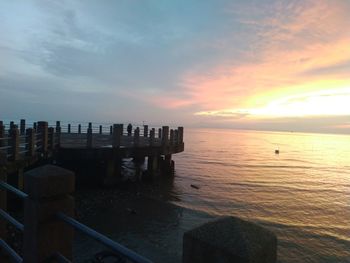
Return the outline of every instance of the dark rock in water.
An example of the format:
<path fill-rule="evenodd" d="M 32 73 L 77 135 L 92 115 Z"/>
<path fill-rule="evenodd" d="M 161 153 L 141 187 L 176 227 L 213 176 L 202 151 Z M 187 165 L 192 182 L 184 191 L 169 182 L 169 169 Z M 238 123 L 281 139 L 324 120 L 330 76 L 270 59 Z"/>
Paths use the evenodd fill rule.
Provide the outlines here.
<path fill-rule="evenodd" d="M 277 148 L 275 151 L 275 154 L 279 154 L 280 152 Z"/>
<path fill-rule="evenodd" d="M 189 185 L 193 188 L 197 189 L 201 188 L 198 186 L 193 184 Z"/>

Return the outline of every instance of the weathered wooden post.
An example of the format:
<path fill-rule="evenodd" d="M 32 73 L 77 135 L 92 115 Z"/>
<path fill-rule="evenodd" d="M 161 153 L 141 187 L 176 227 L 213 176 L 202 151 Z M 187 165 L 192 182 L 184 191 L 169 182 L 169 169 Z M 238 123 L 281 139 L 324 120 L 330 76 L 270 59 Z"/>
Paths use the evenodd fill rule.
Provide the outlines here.
<path fill-rule="evenodd" d="M 179 136 L 178 129 L 175 129 L 174 132 L 174 141 L 175 145 L 178 145 L 179 141 Z"/>
<path fill-rule="evenodd" d="M 147 164 L 147 169 L 148 173 L 151 177 L 154 175 L 155 171 L 157 171 L 159 167 L 158 158 L 154 154 L 150 154 L 148 157 Z M 155 130 L 153 127 L 150 131 L 150 134 L 149 143 L 151 147 L 154 146 L 155 142 Z"/>
<path fill-rule="evenodd" d="M 144 125 L 144 132 L 143 136 L 146 137 L 148 137 L 148 125 Z"/>
<path fill-rule="evenodd" d="M 102 125 L 99 125 L 99 134 L 102 134 Z"/>
<path fill-rule="evenodd" d="M 9 146 L 11 147 L 9 152 L 10 152 L 11 157 L 10 158 L 11 161 L 17 161 L 19 158 L 19 131 L 16 125 L 13 125 L 9 132 L 10 140 Z"/>
<path fill-rule="evenodd" d="M 113 148 L 119 148 L 121 144 L 121 140 L 122 128 L 123 130 L 122 124 L 114 124 L 113 127 L 113 135 L 112 144 Z"/>
<path fill-rule="evenodd" d="M 110 135 L 114 134 L 113 133 L 113 126 L 110 126 Z"/>
<path fill-rule="evenodd" d="M 160 127 L 158 130 L 158 138 L 162 138 L 162 130 Z"/>
<path fill-rule="evenodd" d="M 81 134 L 81 124 L 79 124 L 78 127 L 78 134 Z"/>
<path fill-rule="evenodd" d="M 89 126 L 89 128 L 87 130 L 87 148 L 92 148 L 93 140 L 92 128 Z"/>
<path fill-rule="evenodd" d="M 169 126 L 163 126 L 162 129 L 162 146 L 167 146 L 169 142 Z"/>
<path fill-rule="evenodd" d="M 35 121 L 33 124 L 33 128 L 36 133 L 37 130 L 37 123 Z"/>
<path fill-rule="evenodd" d="M 68 126 L 67 133 L 71 133 L 71 124 L 68 124 Z"/>
<path fill-rule="evenodd" d="M 14 128 L 15 124 L 14 125 L 14 121 L 10 121 L 10 125 L 9 129 L 10 129 Z"/>
<path fill-rule="evenodd" d="M 174 145 L 175 144 L 174 141 L 174 131 L 172 128 L 170 131 L 170 145 Z"/>
<path fill-rule="evenodd" d="M 27 130 L 26 128 L 26 151 L 27 149 L 26 155 L 29 157 L 33 157 L 35 154 L 35 133 L 33 129 L 32 128 L 28 128 Z"/>
<path fill-rule="evenodd" d="M 235 262 L 240 263 L 275 263 L 277 259 L 277 238 L 272 232 L 254 223 L 234 217 L 225 217 L 205 224 L 185 233 L 183 237 L 183 263 L 210 263 L 214 262 L 227 263 Z"/>
<path fill-rule="evenodd" d="M 5 137 L 5 126 L 3 125 L 3 121 L 0 121 L 0 139 Z M 0 140 L 0 147 L 4 146 L 5 144 L 3 140 Z"/>
<path fill-rule="evenodd" d="M 38 133 L 40 134 L 41 140 L 41 147 L 40 151 L 46 158 L 46 156 L 48 149 L 48 122 L 44 121 L 39 121 L 38 124 Z"/>
<path fill-rule="evenodd" d="M 55 134 L 54 129 L 53 127 L 49 127 L 48 130 L 48 148 L 51 152 L 55 147 Z"/>
<path fill-rule="evenodd" d="M 178 143 L 181 144 L 183 143 L 183 139 L 184 129 L 183 127 L 178 127 Z"/>
<path fill-rule="evenodd" d="M 74 216 L 74 200 L 70 194 L 74 192 L 75 184 L 75 178 L 74 173 L 59 167 L 51 165 L 46 165 L 32 170 L 25 173 L 24 178 L 25 191 L 28 195 L 24 204 L 24 223 L 23 246 L 23 263 L 41 263 L 48 262 L 48 260 L 54 253 L 59 253 L 68 259 L 72 261 L 73 228 L 58 219 L 55 215 L 60 212 L 72 217 Z"/>
<path fill-rule="evenodd" d="M 25 133 L 25 128 L 26 130 L 25 125 L 26 127 L 25 119 L 21 119 L 20 122 L 20 135 L 24 135 Z"/>
<path fill-rule="evenodd" d="M 0 181 L 8 182 L 7 181 L 7 175 L 5 170 L 4 169 L 5 165 L 7 161 L 7 157 L 5 153 L 0 152 Z M 4 210 L 5 212 L 7 209 L 7 191 L 0 188 L 0 208 Z M 7 222 L 1 218 L 0 219 L 0 238 L 4 240 L 6 240 L 7 224 Z M 5 137 L 5 128 L 2 121 L 0 121 L 0 139 Z M 0 147 L 4 146 L 5 145 L 1 139 L 0 142 Z"/>
<path fill-rule="evenodd" d="M 140 130 L 138 126 L 134 131 L 134 136 L 133 140 L 134 138 L 133 142 L 134 140 L 134 145 L 137 146 L 139 145 L 139 142 Z"/>
<path fill-rule="evenodd" d="M 61 127 L 59 121 L 57 126 L 57 122 L 56 121 L 56 147 L 60 147 L 61 139 Z"/>
<path fill-rule="evenodd" d="M 150 131 L 150 135 L 149 142 L 150 146 L 154 146 L 155 142 L 155 130 L 153 127 Z"/>
<path fill-rule="evenodd" d="M 61 128 L 60 121 L 56 121 L 56 133 L 60 132 L 61 130 Z"/>

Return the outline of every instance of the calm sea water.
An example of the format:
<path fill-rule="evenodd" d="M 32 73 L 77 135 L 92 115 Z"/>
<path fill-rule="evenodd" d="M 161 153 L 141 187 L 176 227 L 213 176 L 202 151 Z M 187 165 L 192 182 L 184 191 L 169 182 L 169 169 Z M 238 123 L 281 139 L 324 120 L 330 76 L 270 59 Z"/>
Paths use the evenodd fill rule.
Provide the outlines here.
<path fill-rule="evenodd" d="M 332 135 L 268 132 L 198 129 L 185 131 L 186 152 L 175 155 L 176 167 L 176 175 L 174 193 L 178 198 L 177 204 L 182 206 L 216 215 L 230 215 L 237 216 L 260 223 L 276 233 L 278 237 L 278 260 L 283 263 L 302 262 L 350 262 L 350 135 Z M 189 184 L 197 184 L 201 189 L 191 188 Z M 275 149 L 279 149 L 281 154 L 275 154 Z"/>

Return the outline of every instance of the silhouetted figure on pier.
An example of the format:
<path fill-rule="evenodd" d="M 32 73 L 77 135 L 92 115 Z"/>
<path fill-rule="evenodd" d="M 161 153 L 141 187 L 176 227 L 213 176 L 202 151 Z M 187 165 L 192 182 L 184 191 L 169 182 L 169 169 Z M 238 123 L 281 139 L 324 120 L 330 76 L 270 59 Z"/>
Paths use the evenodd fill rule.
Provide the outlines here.
<path fill-rule="evenodd" d="M 127 131 L 129 137 L 130 136 L 132 135 L 132 125 L 129 123 L 127 127 Z"/>

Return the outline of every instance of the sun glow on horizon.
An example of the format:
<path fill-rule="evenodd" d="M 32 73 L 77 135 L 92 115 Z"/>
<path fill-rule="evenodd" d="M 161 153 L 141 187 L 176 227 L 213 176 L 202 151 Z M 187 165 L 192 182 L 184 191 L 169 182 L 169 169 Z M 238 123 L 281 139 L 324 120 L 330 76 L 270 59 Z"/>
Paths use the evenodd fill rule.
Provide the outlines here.
<path fill-rule="evenodd" d="M 254 108 L 248 108 L 228 109 L 208 111 L 203 111 L 195 113 L 196 115 L 207 116 L 231 117 L 266 118 L 295 117 L 329 116 L 339 116 L 350 115 L 350 87 L 335 89 L 310 92 L 278 98 L 265 104 L 265 106 Z"/>

